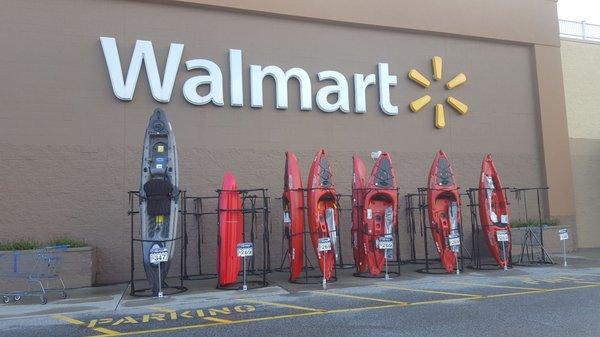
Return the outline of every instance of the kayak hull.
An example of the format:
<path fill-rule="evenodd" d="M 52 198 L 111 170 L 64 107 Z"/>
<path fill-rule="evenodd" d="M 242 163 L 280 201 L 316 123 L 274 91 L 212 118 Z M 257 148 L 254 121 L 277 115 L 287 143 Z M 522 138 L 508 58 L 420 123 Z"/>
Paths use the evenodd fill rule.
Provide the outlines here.
<path fill-rule="evenodd" d="M 242 233 L 243 219 L 241 199 L 239 194 L 234 176 L 230 172 L 226 172 L 224 176 L 218 202 L 218 221 L 219 219 L 217 264 L 218 284 L 221 287 L 230 285 L 236 282 L 238 274 L 240 270 L 240 260 L 237 254 L 237 244 L 242 242 Z"/>
<path fill-rule="evenodd" d="M 369 271 L 372 276 L 379 276 L 384 266 L 386 251 L 379 249 L 376 242 L 382 237 L 393 237 L 397 222 L 397 183 L 390 155 L 384 151 L 377 159 L 371 172 L 364 198 L 363 223 L 365 228 L 363 239 L 366 249 L 366 255 Z M 391 255 L 391 251 L 386 252 Z"/>
<path fill-rule="evenodd" d="M 365 272 L 367 268 L 366 253 L 366 247 L 364 243 L 363 237 L 366 232 L 366 230 L 363 225 L 364 200 L 366 180 L 366 169 L 364 163 L 356 153 L 353 157 L 353 172 L 352 195 L 352 215 L 351 242 L 353 251 L 353 255 L 355 263 L 356 272 L 361 273 Z"/>
<path fill-rule="evenodd" d="M 456 263 L 457 251 L 449 245 L 449 239 L 452 235 L 459 236 L 458 225 L 461 219 L 460 208 L 460 198 L 456 181 L 447 157 L 444 152 L 440 150 L 435 157 L 431 167 L 428 179 L 428 187 L 427 198 L 430 229 L 435 246 L 440 257 L 440 261 L 444 269 L 449 273 L 453 271 L 456 267 Z"/>
<path fill-rule="evenodd" d="M 294 282 L 302 271 L 304 259 L 304 225 L 305 221 L 304 198 L 302 187 L 301 175 L 295 154 L 291 152 L 286 152 L 286 160 L 284 176 L 284 190 L 282 198 L 283 202 L 284 218 L 285 233 L 288 240 L 288 249 L 290 261 L 290 272 L 289 281 Z"/>
<path fill-rule="evenodd" d="M 494 164 L 491 155 L 487 154 L 483 159 L 479 184 L 478 196 L 479 212 L 483 236 L 490 253 L 500 268 L 507 268 L 508 266 L 511 254 L 511 229 L 509 221 L 509 210 L 500 177 Z M 497 231 L 507 231 L 509 241 L 502 243 L 497 240 Z"/>
<path fill-rule="evenodd" d="M 151 288 L 154 294 L 158 294 L 160 281 L 164 282 L 169 270 L 170 262 L 174 255 L 175 245 L 174 239 L 177 231 L 179 205 L 177 148 L 174 134 L 165 112 L 157 107 L 150 118 L 145 134 L 141 162 L 140 195 L 139 211 L 141 224 L 140 231 L 143 266 Z M 160 262 L 160 276 L 158 271 L 159 263 L 150 263 L 150 251 L 157 249 L 167 249 L 168 262 Z"/>
<path fill-rule="evenodd" d="M 333 271 L 335 263 L 336 237 L 338 219 L 336 199 L 336 192 L 331 168 L 326 158 L 325 150 L 319 150 L 316 155 L 310 168 L 308 178 L 307 207 L 308 223 L 310 232 L 311 242 L 318 260 L 319 267 L 325 279 L 329 280 L 333 275 Z M 320 238 L 331 238 L 332 250 L 322 252 L 318 252 L 318 242 Z M 328 212 L 332 213 L 334 217 L 330 217 L 334 224 L 335 231 L 330 231 L 327 221 L 328 217 Z"/>

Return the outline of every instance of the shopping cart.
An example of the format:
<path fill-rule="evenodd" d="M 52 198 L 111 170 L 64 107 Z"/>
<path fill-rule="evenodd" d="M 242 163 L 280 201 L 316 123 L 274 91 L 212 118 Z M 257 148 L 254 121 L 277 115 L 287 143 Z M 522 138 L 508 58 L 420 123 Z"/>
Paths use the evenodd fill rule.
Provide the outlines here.
<path fill-rule="evenodd" d="M 57 272 L 61 260 L 62 254 L 69 246 L 55 246 L 29 251 L 16 251 L 8 253 L 0 253 L 0 281 L 2 286 L 0 289 L 0 296 L 4 303 L 9 303 L 11 300 L 18 301 L 23 297 L 39 297 L 42 304 L 47 304 L 47 293 L 59 293 L 62 298 L 67 298 L 64 282 Z M 6 290 L 2 288 L 12 288 Z"/>

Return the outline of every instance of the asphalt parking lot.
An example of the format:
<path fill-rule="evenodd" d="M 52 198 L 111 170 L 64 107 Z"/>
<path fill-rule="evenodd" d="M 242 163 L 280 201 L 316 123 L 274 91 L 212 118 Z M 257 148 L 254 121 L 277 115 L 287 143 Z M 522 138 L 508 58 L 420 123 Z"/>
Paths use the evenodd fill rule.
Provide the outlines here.
<path fill-rule="evenodd" d="M 331 283 L 327 290 L 322 290 L 319 285 L 289 287 L 285 284 L 247 291 L 229 291 L 191 292 L 160 299 L 131 299 L 118 302 L 114 310 L 95 309 L 88 306 L 94 298 L 74 298 L 54 301 L 55 307 L 45 307 L 40 311 L 19 317 L 7 314 L 8 305 L 0 310 L 0 330 L 3 336 L 50 336 L 150 335 L 187 336 L 191 335 L 214 336 L 355 336 L 586 336 L 600 336 L 600 268 L 587 263 L 585 267 L 563 267 L 558 265 L 541 267 L 517 267 L 506 272 L 500 270 L 482 271 L 466 270 L 462 275 L 425 275 L 409 272 L 391 280 L 350 278 L 347 282 Z M 104 295 L 97 295 L 98 302 Z"/>

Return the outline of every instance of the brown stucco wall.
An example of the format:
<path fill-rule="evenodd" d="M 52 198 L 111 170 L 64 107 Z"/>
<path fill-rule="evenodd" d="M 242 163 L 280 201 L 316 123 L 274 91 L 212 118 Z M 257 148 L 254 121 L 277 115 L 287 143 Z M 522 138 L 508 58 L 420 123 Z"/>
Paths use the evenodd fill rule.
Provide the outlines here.
<path fill-rule="evenodd" d="M 442 147 L 449 155 L 461 185 L 464 189 L 476 185 L 482 156 L 491 151 L 507 186 L 538 186 L 546 184 L 544 163 L 552 163 L 543 154 L 553 148 L 542 142 L 540 122 L 540 94 L 536 73 L 556 71 L 556 63 L 538 63 L 532 45 L 518 44 L 377 27 L 340 24 L 335 22 L 252 14 L 204 7 L 123 1 L 64 1 L 58 3 L 10 1 L 1 13 L 0 98 L 3 103 L 0 115 L 0 164 L 7 175 L 0 177 L 2 238 L 30 237 L 40 239 L 61 234 L 85 238 L 87 242 L 98 247 L 98 283 L 126 280 L 129 267 L 129 228 L 126 191 L 138 188 L 140 147 L 148 116 L 157 104 L 166 110 L 175 131 L 179 147 L 181 187 L 191 195 L 206 195 L 218 188 L 224 170 L 233 170 L 240 187 L 269 187 L 272 198 L 281 194 L 284 150 L 297 152 L 304 180 L 316 149 L 326 147 L 334 164 L 339 192 L 349 193 L 351 178 L 351 155 L 358 151 L 366 161 L 374 148 L 392 152 L 403 194 L 424 185 L 433 152 Z M 244 50 L 245 107 L 228 107 L 228 84 L 225 80 L 226 107 L 193 106 L 184 101 L 181 90 L 184 81 L 192 75 L 181 64 L 170 104 L 158 104 L 152 99 L 142 70 L 133 102 L 122 102 L 113 96 L 99 40 L 100 36 L 116 37 L 124 69 L 127 65 L 136 39 L 152 40 L 161 70 L 171 41 L 186 44 L 182 61 L 203 57 L 220 64 L 224 77 L 228 76 L 227 52 L 230 47 Z M 265 81 L 265 103 L 262 109 L 249 108 L 248 65 L 277 65 L 285 69 L 297 66 L 307 70 L 313 82 L 313 95 L 323 84 L 316 81 L 318 70 L 338 70 L 350 79 L 354 72 L 375 73 L 377 62 L 389 62 L 391 73 L 398 75 L 398 86 L 392 89 L 392 101 L 400 106 L 399 116 L 388 117 L 379 110 L 377 88 L 368 88 L 366 114 L 322 113 L 315 106 L 311 112 L 299 111 L 297 84 L 290 82 L 289 110 L 274 110 L 272 81 Z M 435 55 L 444 57 L 444 81 L 461 71 L 468 75 L 468 82 L 451 93 L 469 105 L 469 113 L 462 117 L 446 106 L 447 128 L 438 131 L 433 126 L 433 103 L 444 100 L 448 92 L 437 81 L 426 91 L 408 80 L 405 75 L 412 67 L 431 77 L 430 58 Z M 281 210 L 278 200 L 273 200 L 273 264 L 279 261 Z M 415 114 L 408 112 L 408 102 L 426 93 L 432 95 L 432 104 Z M 214 251 L 215 224 L 207 221 L 207 255 Z M 206 255 L 205 272 L 213 271 L 214 256 Z M 341 224 L 347 234 L 350 224 L 347 220 Z M 487 37 L 509 40 L 509 35 Z M 351 260 L 346 239 L 346 258 Z"/>

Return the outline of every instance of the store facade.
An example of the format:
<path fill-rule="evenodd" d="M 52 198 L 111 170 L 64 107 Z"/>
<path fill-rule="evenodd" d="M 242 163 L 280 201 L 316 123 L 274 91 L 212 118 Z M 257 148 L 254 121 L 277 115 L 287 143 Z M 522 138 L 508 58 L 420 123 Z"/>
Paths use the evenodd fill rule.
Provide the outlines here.
<path fill-rule="evenodd" d="M 2 239 L 31 238 L 40 240 L 61 234 L 81 238 L 97 248 L 98 284 L 127 280 L 129 269 L 129 233 L 127 191 L 139 189 L 139 162 L 144 130 L 151 112 L 157 105 L 167 112 L 179 145 L 180 187 L 192 195 L 208 195 L 218 188 L 225 170 L 233 171 L 241 187 L 268 187 L 273 201 L 273 246 L 280 247 L 281 207 L 276 199 L 281 193 L 285 150 L 297 153 L 304 178 L 315 152 L 322 147 L 328 150 L 339 192 L 349 194 L 352 177 L 351 155 L 358 152 L 366 161 L 373 150 L 389 150 L 395 163 L 402 194 L 426 184 L 427 171 L 437 149 L 446 150 L 462 188 L 475 187 L 483 155 L 491 152 L 507 187 L 551 187 L 543 202 L 545 215 L 575 225 L 575 210 L 555 1 L 537 0 L 428 2 L 416 1 L 388 1 L 376 4 L 355 1 L 303 2 L 189 0 L 185 1 L 115 1 L 67 0 L 58 2 L 36 1 L 8 1 L 0 15 L 3 51 L 0 55 L 2 109 L 0 115 L 1 156 L 5 174 L 0 180 L 4 192 L 0 206 Z M 442 106 L 444 119 L 436 118 L 436 106 Z M 216 231 L 204 233 L 208 242 Z M 277 248 L 272 260 L 280 261 Z"/>

